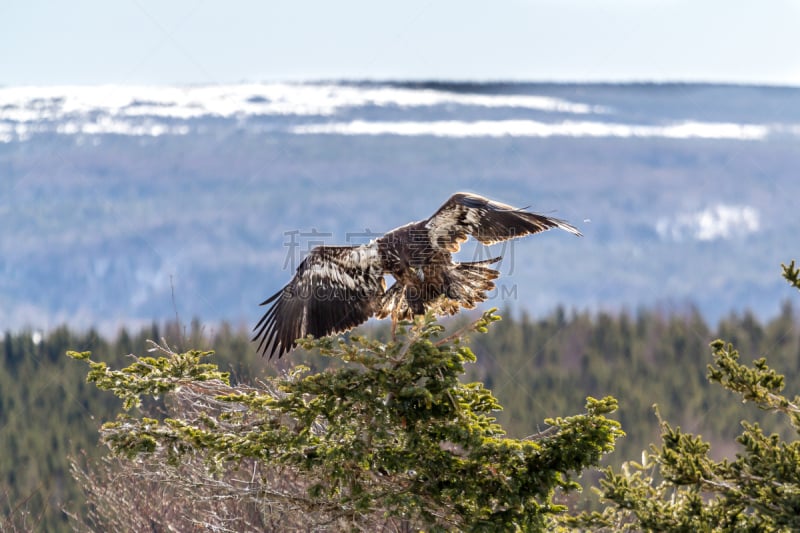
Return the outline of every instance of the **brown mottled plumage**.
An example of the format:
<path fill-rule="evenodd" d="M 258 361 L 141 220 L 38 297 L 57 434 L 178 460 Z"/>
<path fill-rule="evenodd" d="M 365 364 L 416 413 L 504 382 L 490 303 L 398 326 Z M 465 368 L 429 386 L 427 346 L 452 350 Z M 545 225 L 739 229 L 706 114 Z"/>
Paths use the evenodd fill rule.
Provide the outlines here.
<path fill-rule="evenodd" d="M 451 256 L 470 235 L 483 244 L 490 244 L 558 227 L 579 236 L 581 232 L 563 220 L 528 212 L 469 193 L 456 193 L 430 218 L 402 226 L 367 244 L 359 246 L 319 246 L 313 249 L 299 266 L 294 276 L 286 286 L 260 305 L 272 304 L 254 329 L 259 352 L 280 357 L 294 347 L 297 339 L 310 335 L 320 337 L 346 331 L 375 316 L 379 318 L 392 317 L 393 323 L 433 310 L 437 315 L 453 315 L 460 307 L 471 308 L 485 300 L 499 273 L 487 266 L 499 261 L 500 257 L 478 262 L 455 263 Z M 396 282 L 386 291 L 384 274 L 391 274 Z"/>

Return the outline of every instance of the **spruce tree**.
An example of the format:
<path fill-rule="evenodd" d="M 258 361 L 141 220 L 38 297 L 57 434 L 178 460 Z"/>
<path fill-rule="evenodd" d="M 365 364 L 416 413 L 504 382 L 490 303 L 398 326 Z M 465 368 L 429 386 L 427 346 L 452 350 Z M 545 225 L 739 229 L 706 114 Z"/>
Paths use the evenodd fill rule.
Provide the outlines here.
<path fill-rule="evenodd" d="M 125 410 L 101 428 L 101 439 L 115 454 L 104 463 L 79 470 L 92 507 L 87 519 L 93 527 L 181 529 L 196 526 L 231 529 L 398 530 L 534 531 L 555 528 L 567 508 L 557 502 L 560 494 L 581 488 L 574 479 L 613 449 L 615 440 L 623 434 L 618 423 L 606 417 L 618 407 L 614 398 L 588 399 L 583 414 L 546 420 L 547 428 L 525 439 L 508 438 L 492 414 L 501 408 L 496 398 L 480 383 L 461 383 L 465 366 L 476 359 L 464 339 L 467 333 L 484 332 L 499 318 L 491 310 L 469 326 L 450 335 L 429 315 L 400 329 L 397 339 L 386 343 L 360 336 L 303 340 L 302 346 L 334 360 L 327 370 L 315 373 L 302 366 L 252 385 L 231 385 L 229 376 L 207 361 L 211 352 L 175 351 L 164 343 L 152 345 L 156 356 L 136 357 L 131 365 L 118 371 L 91 359 L 90 352 L 69 352 L 69 356 L 89 363 L 88 381 L 122 398 Z M 100 470 L 107 480 L 117 480 L 113 491 L 91 474 Z"/>
<path fill-rule="evenodd" d="M 742 419 L 736 458 L 716 460 L 711 457 L 711 445 L 700 436 L 687 433 L 661 419 L 661 444 L 642 454 L 642 463 L 629 461 L 618 471 L 608 467 L 600 483 L 599 492 L 607 507 L 601 512 L 587 513 L 564 520 L 567 525 L 595 530 L 622 531 L 800 531 L 800 396 L 787 397 L 783 392 L 785 384 L 784 376 L 768 366 L 765 357 L 756 358 L 750 365 L 741 362 L 739 353 L 733 345 L 717 339 L 711 345 L 713 361 L 708 367 L 708 380 L 728 390 L 742 402 L 752 402 L 760 408 L 782 418 L 794 437 L 786 440 L 777 434 L 766 434 L 758 424 Z M 800 271 L 793 262 L 783 266 L 783 275 L 792 286 L 800 291 Z"/>

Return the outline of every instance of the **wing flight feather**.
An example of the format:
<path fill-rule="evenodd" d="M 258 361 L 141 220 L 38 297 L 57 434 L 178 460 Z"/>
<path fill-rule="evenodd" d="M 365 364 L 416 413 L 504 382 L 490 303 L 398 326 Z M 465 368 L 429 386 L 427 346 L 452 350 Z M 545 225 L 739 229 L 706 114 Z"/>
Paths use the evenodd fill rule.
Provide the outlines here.
<path fill-rule="evenodd" d="M 271 305 L 254 328 L 255 335 L 253 340 L 258 342 L 258 351 L 265 355 L 281 357 L 296 345 L 296 340 L 306 336 L 321 337 L 346 331 L 364 322 L 375 313 L 380 297 L 384 291 L 384 282 L 378 247 L 370 245 L 357 246 L 320 246 L 313 249 L 298 267 L 294 276 L 288 284 L 260 305 Z"/>
<path fill-rule="evenodd" d="M 458 250 L 460 244 L 470 235 L 484 244 L 492 244 L 514 238 L 541 232 L 556 227 L 580 236 L 580 230 L 560 219 L 530 212 L 520 209 L 476 195 L 467 193 L 457 193 L 441 206 L 437 212 L 427 220 L 425 226 L 428 230 L 431 242 L 434 247 L 452 252 Z"/>

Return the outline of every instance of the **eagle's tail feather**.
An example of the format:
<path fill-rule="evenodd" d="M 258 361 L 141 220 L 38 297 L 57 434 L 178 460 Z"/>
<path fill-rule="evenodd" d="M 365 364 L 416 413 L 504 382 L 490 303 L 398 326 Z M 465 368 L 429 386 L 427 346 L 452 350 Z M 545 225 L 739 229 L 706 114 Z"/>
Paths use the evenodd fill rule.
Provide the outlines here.
<path fill-rule="evenodd" d="M 497 257 L 480 261 L 454 264 L 449 267 L 447 273 L 447 279 L 443 291 L 437 290 L 436 295 L 414 299 L 415 293 L 410 296 L 406 286 L 396 282 L 381 296 L 376 315 L 379 319 L 390 316 L 395 320 L 410 320 L 416 314 L 420 314 L 426 310 L 431 310 L 437 315 L 453 315 L 457 313 L 460 307 L 471 309 L 478 303 L 485 301 L 488 297 L 487 292 L 495 288 L 494 280 L 499 276 L 499 272 L 487 266 L 498 262 L 502 257 Z"/>
<path fill-rule="evenodd" d="M 494 280 L 499 276 L 499 272 L 486 266 L 500 261 L 500 257 L 481 261 L 455 264 L 449 272 L 449 283 L 446 289 L 445 296 L 438 304 L 438 311 L 444 314 L 454 314 L 458 312 L 459 306 L 470 309 L 474 308 L 476 304 L 485 301 L 488 297 L 487 293 L 495 288 Z"/>

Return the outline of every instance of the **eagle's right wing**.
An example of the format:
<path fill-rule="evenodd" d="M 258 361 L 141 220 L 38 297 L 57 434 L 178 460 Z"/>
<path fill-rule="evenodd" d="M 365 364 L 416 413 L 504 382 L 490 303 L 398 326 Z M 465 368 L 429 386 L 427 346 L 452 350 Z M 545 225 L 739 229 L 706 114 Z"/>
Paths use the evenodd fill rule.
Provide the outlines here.
<path fill-rule="evenodd" d="M 258 341 L 258 351 L 265 355 L 280 357 L 294 347 L 297 339 L 307 336 L 321 337 L 346 331 L 364 322 L 376 312 L 385 287 L 379 252 L 377 246 L 370 244 L 359 246 L 320 246 L 313 249 L 299 266 L 292 280 L 281 290 L 259 305 L 272 304 L 255 327 L 254 341 Z"/>

